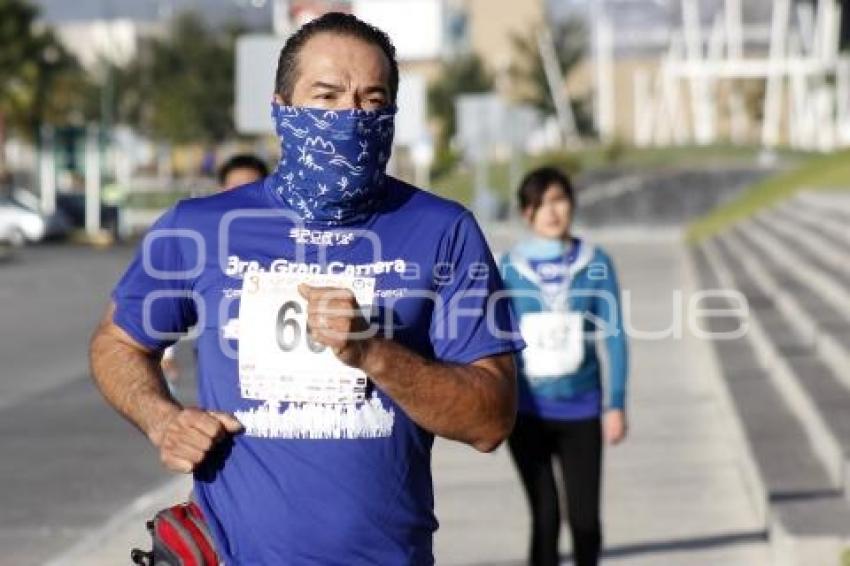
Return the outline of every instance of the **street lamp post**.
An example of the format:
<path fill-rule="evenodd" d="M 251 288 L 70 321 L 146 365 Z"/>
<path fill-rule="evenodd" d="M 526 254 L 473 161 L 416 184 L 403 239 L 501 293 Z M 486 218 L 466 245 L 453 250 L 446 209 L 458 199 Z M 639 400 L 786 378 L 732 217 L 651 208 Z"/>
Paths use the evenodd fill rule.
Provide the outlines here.
<path fill-rule="evenodd" d="M 99 128 L 92 123 L 87 130 L 85 150 L 85 227 L 88 237 L 94 237 L 100 232 L 101 185 Z"/>

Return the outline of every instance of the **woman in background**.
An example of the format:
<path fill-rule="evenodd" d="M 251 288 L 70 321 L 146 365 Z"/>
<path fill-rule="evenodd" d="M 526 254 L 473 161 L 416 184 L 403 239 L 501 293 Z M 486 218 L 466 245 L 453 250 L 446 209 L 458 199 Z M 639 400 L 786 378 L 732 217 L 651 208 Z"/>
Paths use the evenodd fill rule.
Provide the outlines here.
<path fill-rule="evenodd" d="M 619 289 L 613 263 L 604 250 L 571 234 L 575 199 L 570 179 L 556 168 L 546 167 L 532 171 L 523 180 L 518 191 L 519 208 L 532 233 L 505 255 L 500 266 L 513 303 L 527 347 L 519 358 L 519 415 L 508 445 L 531 507 L 532 527 L 529 563 L 533 566 L 559 565 L 558 544 L 560 525 L 559 497 L 553 470 L 553 455 L 560 465 L 567 499 L 567 516 L 573 542 L 574 561 L 579 566 L 598 564 L 602 538 L 600 510 L 602 438 L 612 445 L 624 440 L 627 428 L 625 407 L 627 372 L 627 346 L 621 318 Z M 603 396 L 600 362 L 596 346 L 598 341 L 604 342 L 607 359 L 608 386 L 607 399 Z"/>

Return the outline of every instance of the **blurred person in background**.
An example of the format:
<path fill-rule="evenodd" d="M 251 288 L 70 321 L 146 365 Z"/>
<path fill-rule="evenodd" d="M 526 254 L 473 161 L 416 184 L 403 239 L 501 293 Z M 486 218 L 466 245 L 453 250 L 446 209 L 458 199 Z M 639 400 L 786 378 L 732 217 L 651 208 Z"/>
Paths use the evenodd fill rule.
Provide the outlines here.
<path fill-rule="evenodd" d="M 237 187 L 255 182 L 268 176 L 269 172 L 268 167 L 262 159 L 252 154 L 236 154 L 223 163 L 218 170 L 217 175 L 220 190 L 229 190 Z M 176 359 L 176 344 L 166 348 L 162 353 L 161 368 L 172 395 L 176 392 L 176 383 L 180 376 L 181 368 Z"/>
<path fill-rule="evenodd" d="M 221 165 L 218 171 L 217 176 L 219 184 L 221 190 L 228 190 L 233 188 L 251 183 L 268 176 L 269 172 L 268 168 L 264 161 L 258 157 L 252 154 L 238 154 L 231 157 Z"/>
<path fill-rule="evenodd" d="M 518 188 L 519 209 L 532 234 L 501 258 L 500 268 L 513 303 L 527 347 L 518 358 L 519 404 L 517 423 L 509 439 L 510 452 L 520 476 L 531 510 L 532 523 L 529 562 L 533 566 L 557 566 L 560 525 L 559 494 L 553 471 L 553 456 L 560 466 L 567 503 L 567 519 L 572 536 L 574 560 L 578 566 L 590 566 L 598 563 L 602 538 L 600 503 L 603 437 L 610 445 L 620 443 L 626 436 L 627 343 L 622 324 L 618 283 L 612 260 L 601 248 L 572 234 L 571 229 L 576 200 L 570 179 L 558 169 L 546 167 L 529 172 Z M 601 335 L 608 359 L 609 389 L 605 410 L 599 357 L 597 353 L 597 333 Z"/>

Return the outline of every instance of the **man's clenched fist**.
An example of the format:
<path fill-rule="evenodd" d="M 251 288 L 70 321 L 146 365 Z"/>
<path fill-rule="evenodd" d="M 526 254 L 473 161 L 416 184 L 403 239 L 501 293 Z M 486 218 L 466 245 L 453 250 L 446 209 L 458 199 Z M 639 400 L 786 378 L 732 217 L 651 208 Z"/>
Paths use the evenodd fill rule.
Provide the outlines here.
<path fill-rule="evenodd" d="M 176 410 L 163 424 L 150 434 L 150 439 L 160 452 L 160 458 L 165 467 L 175 472 L 190 473 L 198 467 L 212 448 L 226 436 L 238 433 L 242 430 L 242 425 L 232 415 L 190 407 Z"/>

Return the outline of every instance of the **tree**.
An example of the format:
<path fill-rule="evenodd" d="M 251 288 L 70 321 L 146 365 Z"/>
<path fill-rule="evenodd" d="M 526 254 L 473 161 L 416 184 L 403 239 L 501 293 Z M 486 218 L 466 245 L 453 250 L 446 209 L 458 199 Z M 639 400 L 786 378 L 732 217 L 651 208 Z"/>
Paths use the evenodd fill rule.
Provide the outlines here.
<path fill-rule="evenodd" d="M 438 142 L 438 150 L 447 148 L 449 140 L 454 136 L 456 130 L 455 99 L 462 94 L 487 92 L 493 90 L 494 82 L 492 74 L 488 71 L 477 54 L 471 53 L 443 62 L 438 78 L 429 86 L 428 95 L 429 113 L 440 123 L 440 136 Z"/>
<path fill-rule="evenodd" d="M 514 34 L 511 38 L 514 50 L 514 60 L 509 69 L 509 74 L 512 80 L 517 98 L 550 115 L 556 113 L 538 46 L 539 29 L 533 28 L 522 34 Z M 551 33 L 562 74 L 566 78 L 584 55 L 587 36 L 584 25 L 580 21 L 571 19 L 552 26 Z"/>
<path fill-rule="evenodd" d="M 211 31 L 197 14 L 186 12 L 174 20 L 165 39 L 152 39 L 143 47 L 139 57 L 123 70 L 115 69 L 113 76 L 117 97 L 117 119 L 132 124 L 152 137 L 175 143 L 200 142 L 220 142 L 235 133 L 233 119 L 234 89 L 233 85 L 235 42 L 238 31 L 234 26 L 223 33 Z"/>
<path fill-rule="evenodd" d="M 79 109 L 84 106 L 82 100 L 86 93 L 86 78 L 74 57 L 69 54 L 59 42 L 50 28 L 37 22 L 38 9 L 25 0 L 1 0 L 0 5 L 0 175 L 5 174 L 7 167 L 4 150 L 8 132 L 14 129 L 28 137 L 36 136 L 42 122 L 63 123 L 79 114 Z"/>

